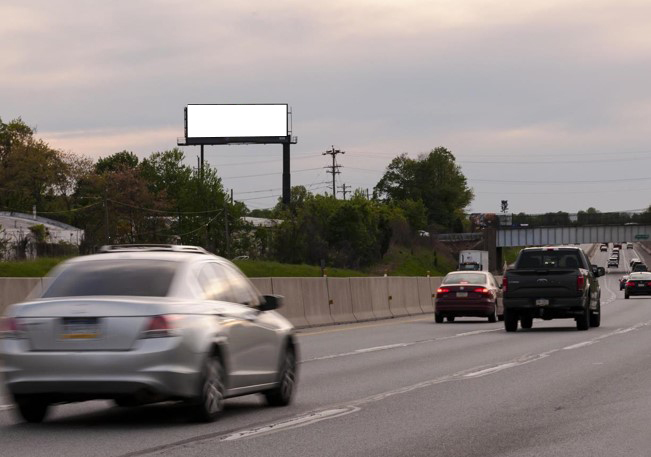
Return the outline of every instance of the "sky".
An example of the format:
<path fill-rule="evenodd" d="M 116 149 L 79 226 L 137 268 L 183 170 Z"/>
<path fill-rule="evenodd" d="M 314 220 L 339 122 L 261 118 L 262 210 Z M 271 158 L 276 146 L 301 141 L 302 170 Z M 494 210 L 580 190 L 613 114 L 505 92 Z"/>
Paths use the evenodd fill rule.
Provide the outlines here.
<path fill-rule="evenodd" d="M 511 212 L 578 211 L 592 206 L 602 211 L 638 210 L 651 205 L 651 70 L 651 2 L 630 0 L 530 0 L 518 2 L 498 0 L 345 0 L 158 1 L 4 0 L 0 1 L 0 118 L 5 122 L 18 117 L 38 130 L 38 136 L 56 148 L 96 159 L 126 149 L 143 158 L 156 151 L 172 149 L 183 134 L 183 108 L 189 104 L 288 103 L 292 111 L 292 134 L 299 140 L 291 149 L 292 185 L 304 185 L 316 193 L 330 192 L 331 177 L 324 168 L 332 161 L 321 153 L 334 147 L 346 153 L 337 157 L 341 170 L 336 183 L 372 191 L 392 158 L 404 152 L 414 158 L 441 145 L 453 152 L 475 195 L 468 212 L 500 212 L 500 200 L 507 200 Z M 281 193 L 282 145 L 206 146 L 205 159 L 221 175 L 224 186 L 251 209 L 273 207 Z M 188 164 L 196 165 L 199 147 L 183 147 Z"/>

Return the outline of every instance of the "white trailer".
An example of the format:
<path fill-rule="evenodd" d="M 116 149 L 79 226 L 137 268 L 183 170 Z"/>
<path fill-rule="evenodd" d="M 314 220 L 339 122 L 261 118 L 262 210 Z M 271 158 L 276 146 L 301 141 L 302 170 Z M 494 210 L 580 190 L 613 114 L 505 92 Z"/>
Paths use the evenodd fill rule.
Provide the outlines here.
<path fill-rule="evenodd" d="M 488 251 L 472 250 L 464 250 L 459 253 L 459 261 L 458 270 L 468 270 L 489 271 L 489 255 Z"/>

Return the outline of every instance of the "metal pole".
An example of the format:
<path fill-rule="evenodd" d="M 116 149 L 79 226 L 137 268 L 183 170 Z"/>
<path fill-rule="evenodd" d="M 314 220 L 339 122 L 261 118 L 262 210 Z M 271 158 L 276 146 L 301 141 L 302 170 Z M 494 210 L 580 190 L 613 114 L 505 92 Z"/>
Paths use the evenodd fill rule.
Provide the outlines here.
<path fill-rule="evenodd" d="M 332 163 L 333 161 L 332 169 L 333 173 L 332 174 L 332 181 L 333 196 L 335 200 L 336 198 L 336 187 L 335 183 L 336 169 L 336 156 L 335 151 L 333 145 L 332 154 Z"/>
<path fill-rule="evenodd" d="M 200 145 L 200 152 L 201 156 L 200 163 L 200 175 L 202 180 L 203 180 L 204 172 L 204 144 Z"/>
<path fill-rule="evenodd" d="M 291 194 L 291 186 L 290 163 L 290 143 L 286 141 L 283 145 L 283 156 L 282 195 L 282 200 L 284 205 L 287 206 L 290 204 Z"/>

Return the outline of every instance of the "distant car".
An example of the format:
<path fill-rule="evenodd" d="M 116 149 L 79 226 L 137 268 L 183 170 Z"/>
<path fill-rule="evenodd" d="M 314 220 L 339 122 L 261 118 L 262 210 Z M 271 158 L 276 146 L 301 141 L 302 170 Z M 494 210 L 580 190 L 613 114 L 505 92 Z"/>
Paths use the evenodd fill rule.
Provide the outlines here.
<path fill-rule="evenodd" d="M 605 244 L 601 244 L 600 249 L 600 251 L 606 251 L 608 250 L 608 246 Z"/>
<path fill-rule="evenodd" d="M 633 243 L 629 242 L 626 244 L 626 248 L 629 249 L 633 249 Z"/>
<path fill-rule="evenodd" d="M 632 272 L 646 272 L 648 271 L 648 267 L 644 264 L 640 262 L 641 263 L 636 263 L 632 268 Z"/>
<path fill-rule="evenodd" d="M 487 317 L 489 322 L 495 322 L 503 319 L 503 309 L 501 285 L 499 285 L 491 273 L 480 271 L 467 272 L 463 271 L 449 272 L 443 280 L 441 286 L 437 289 L 435 301 L 435 323 L 442 323 L 445 318 L 449 322 L 454 322 L 455 318 L 464 316 L 475 317 Z"/>
<path fill-rule="evenodd" d="M 619 281 L 620 291 L 625 289 L 625 286 L 628 279 L 629 275 L 625 275 L 621 277 L 620 277 Z"/>
<path fill-rule="evenodd" d="M 622 243 L 620 242 L 616 243 L 613 243 L 613 249 L 618 248 L 616 249 L 621 249 L 622 247 Z"/>
<path fill-rule="evenodd" d="M 625 299 L 629 299 L 630 295 L 651 295 L 651 273 L 647 272 L 638 272 L 630 274 L 625 287 Z"/>
<path fill-rule="evenodd" d="M 611 253 L 611 257 L 615 257 L 615 258 L 619 259 L 620 255 L 620 252 L 618 251 L 614 251 Z"/>
<path fill-rule="evenodd" d="M 619 265 L 619 259 L 615 257 L 610 257 L 607 264 L 608 267 L 618 267 Z"/>
<path fill-rule="evenodd" d="M 632 258 L 630 261 L 629 265 L 632 267 L 635 263 L 639 263 L 642 261 L 638 258 Z"/>
<path fill-rule="evenodd" d="M 11 394 L 23 419 L 29 422 L 42 422 L 50 406 L 58 403 L 98 399 L 112 400 L 119 406 L 131 406 L 169 400 L 184 400 L 197 420 L 214 421 L 222 411 L 224 398 L 261 392 L 270 406 L 289 405 L 295 391 L 298 349 L 292 324 L 274 310 L 282 304 L 281 296 L 262 296 L 234 264 L 197 247 L 172 245 L 105 246 L 103 253 L 73 258 L 57 268 L 40 298 L 10 306 L 0 324 L 3 338 L 0 352 L 7 391 Z"/>

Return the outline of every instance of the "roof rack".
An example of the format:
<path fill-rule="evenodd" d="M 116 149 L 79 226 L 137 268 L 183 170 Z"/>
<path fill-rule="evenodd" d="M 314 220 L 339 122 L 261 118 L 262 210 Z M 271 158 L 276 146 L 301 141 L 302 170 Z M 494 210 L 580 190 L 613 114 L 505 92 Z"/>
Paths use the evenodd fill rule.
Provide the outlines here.
<path fill-rule="evenodd" d="M 181 252 L 203 254 L 209 254 L 211 253 L 202 248 L 197 246 L 166 244 L 122 244 L 120 245 L 103 245 L 98 251 L 99 253 L 118 252 L 163 252 Z"/>

